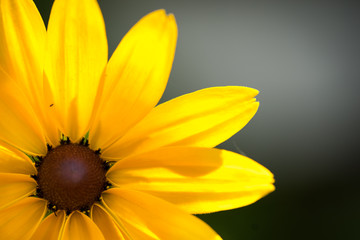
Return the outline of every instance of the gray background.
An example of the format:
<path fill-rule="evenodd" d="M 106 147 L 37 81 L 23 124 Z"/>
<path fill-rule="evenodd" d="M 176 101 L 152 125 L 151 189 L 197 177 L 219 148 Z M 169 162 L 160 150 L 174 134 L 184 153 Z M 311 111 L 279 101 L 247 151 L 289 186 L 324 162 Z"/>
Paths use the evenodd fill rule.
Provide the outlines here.
<path fill-rule="evenodd" d="M 246 154 L 267 167 L 275 174 L 277 190 L 255 204 L 244 208 L 201 216 L 209 224 L 225 239 L 359 239 L 358 226 L 360 222 L 359 164 L 357 154 L 359 130 L 360 40 L 360 5 L 355 1 L 249 1 L 191 1 L 187 0 L 179 1 L 127 1 L 101 0 L 100 4 L 106 23 L 110 53 L 112 53 L 122 37 L 133 24 L 148 12 L 161 8 L 175 14 L 179 29 L 178 45 L 172 72 L 162 101 L 203 88 L 222 85 L 245 85 L 259 90 L 260 109 L 252 121 L 241 132 L 219 147 Z M 50 11 L 51 1 L 36 1 L 46 22 Z"/>

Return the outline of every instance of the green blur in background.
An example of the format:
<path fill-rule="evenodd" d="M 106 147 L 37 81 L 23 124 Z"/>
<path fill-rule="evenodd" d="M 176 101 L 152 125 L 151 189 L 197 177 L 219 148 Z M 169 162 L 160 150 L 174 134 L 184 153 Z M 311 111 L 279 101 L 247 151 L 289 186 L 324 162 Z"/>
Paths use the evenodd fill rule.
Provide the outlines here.
<path fill-rule="evenodd" d="M 189 92 L 208 87 L 226 85 L 243 85 L 259 89 L 260 109 L 252 121 L 239 133 L 219 147 L 247 155 L 271 170 L 275 174 L 277 190 L 254 204 L 243 208 L 200 216 L 225 239 L 360 239 L 358 227 L 360 222 L 359 162 L 357 158 L 359 145 L 360 121 L 360 29 L 360 3 L 353 1 L 264 1 L 237 1 L 233 0 L 217 1 L 190 1 L 152 0 L 131 1 L 99 0 L 106 24 L 110 56 L 122 37 L 141 17 L 154 10 L 162 8 L 175 14 L 179 29 L 178 45 L 172 72 L 162 102 Z M 52 2 L 35 0 L 47 24 Z"/>

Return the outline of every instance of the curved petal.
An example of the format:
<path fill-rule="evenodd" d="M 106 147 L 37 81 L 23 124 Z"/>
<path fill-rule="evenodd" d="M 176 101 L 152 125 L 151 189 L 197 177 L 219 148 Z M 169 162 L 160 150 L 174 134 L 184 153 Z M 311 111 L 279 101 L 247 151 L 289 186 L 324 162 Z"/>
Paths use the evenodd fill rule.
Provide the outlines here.
<path fill-rule="evenodd" d="M 107 62 L 107 43 L 104 23 L 100 9 L 96 0 L 56 0 L 53 5 L 48 26 L 48 37 L 45 67 L 45 73 L 48 80 L 44 87 L 47 94 L 46 105 L 50 107 L 50 113 L 58 122 L 60 129 L 65 136 L 69 136 L 72 141 L 77 141 L 83 137 L 88 130 L 100 79 L 103 71 Z"/>
<path fill-rule="evenodd" d="M 1 0 L 0 5 L 0 65 L 8 75 L 24 89 L 33 107 L 37 107 L 39 102 L 35 98 L 42 94 L 34 94 L 42 90 L 43 64 L 43 59 L 46 36 L 46 30 L 41 17 L 33 1 L 29 0 L 16 1 L 10 0 Z"/>
<path fill-rule="evenodd" d="M 102 195 L 103 199 L 103 203 L 113 215 L 114 219 L 124 224 L 153 234 L 153 237 L 145 239 L 164 239 L 181 240 L 185 239 L 189 240 L 193 239 L 195 240 L 204 239 L 208 240 L 215 239 L 221 239 L 210 227 L 200 220 L 171 204 L 167 202 L 144 193 L 133 191 L 114 188 L 104 192 Z M 134 239 L 140 239 L 135 237 L 134 237 Z M 133 233 L 129 231 L 131 235 Z"/>
<path fill-rule="evenodd" d="M 104 236 L 105 240 L 111 240 L 115 239 L 120 240 L 125 239 L 114 221 L 111 216 L 110 217 L 104 208 L 97 204 L 94 204 L 91 210 L 91 217 L 94 222 L 98 227 Z"/>
<path fill-rule="evenodd" d="M 61 240 L 85 239 L 90 240 L 104 240 L 104 238 L 101 232 L 94 222 L 88 217 L 82 213 L 81 213 L 77 211 L 73 211 L 67 219 L 65 224 L 64 229 Z"/>
<path fill-rule="evenodd" d="M 151 194 L 173 203 L 192 213 L 206 213 L 236 208 L 251 204 L 270 192 L 274 190 L 273 181 L 273 175 L 264 167 L 252 160 L 248 158 L 238 154 L 224 150 L 203 148 L 183 147 L 168 147 L 143 154 L 129 157 L 117 162 L 108 172 L 107 177 L 112 183 L 121 188 L 137 190 Z"/>
<path fill-rule="evenodd" d="M 31 240 L 58 240 L 65 222 L 65 211 L 61 210 L 63 211 L 57 211 L 56 215 L 53 213 L 51 214 L 43 220 L 30 239 Z"/>
<path fill-rule="evenodd" d="M 0 190 L 1 194 L 0 203 L 0 209 L 6 208 L 8 206 L 34 193 L 36 189 L 37 184 L 35 180 L 28 175 L 20 174 L 4 173 L 0 173 Z"/>
<path fill-rule="evenodd" d="M 0 142 L 0 173 L 18 173 L 25 174 L 29 175 L 36 174 L 36 170 L 33 163 L 32 162 L 29 158 L 29 157 L 17 149 L 3 142 Z"/>
<path fill-rule="evenodd" d="M 40 223 L 46 213 L 47 207 L 46 208 L 47 203 L 45 200 L 38 198 L 32 197 L 28 197 L 16 203 L 11 206 L 0 211 L 0 236 L 4 239 L 20 240 L 27 239 L 31 236 Z"/>
<path fill-rule="evenodd" d="M 257 90 L 245 87 L 231 86 L 227 87 L 217 87 L 200 90 L 189 94 L 184 95 L 159 105 L 137 125 L 132 129 L 120 140 L 103 151 L 102 158 L 116 160 L 131 155 L 149 151 L 164 146 L 184 146 L 213 147 L 228 139 L 246 125 L 254 115 L 258 108 L 258 104 L 253 97 L 259 94 Z"/>
<path fill-rule="evenodd" d="M 0 98 L 0 140 L 1 140 L 31 155 L 46 155 L 47 150 L 44 132 L 35 112 L 33 110 L 23 91 L 15 81 L 9 77 L 9 75 L 0 68 L 0 87 L 1 91 Z"/>
<path fill-rule="evenodd" d="M 161 97 L 166 86 L 174 57 L 177 38 L 177 28 L 174 16 L 171 14 L 167 16 L 164 10 L 159 10 L 151 13 L 142 18 L 126 35 L 120 43 L 109 62 L 106 71 L 101 105 L 95 123 L 90 132 L 90 139 L 93 149 L 101 148 L 105 148 L 119 138 L 132 126 L 145 116 L 157 103 Z"/>
<path fill-rule="evenodd" d="M 46 130 L 48 141 L 53 144 L 59 141 L 59 136 L 56 125 L 52 124 L 46 115 L 45 110 L 43 86 L 43 64 L 46 41 L 46 30 L 41 17 L 33 1 L 29 0 L 16 1 L 10 0 L 1 0 L 0 11 L 0 66 L 23 90 L 27 100 L 34 110 L 37 116 L 41 121 Z"/>

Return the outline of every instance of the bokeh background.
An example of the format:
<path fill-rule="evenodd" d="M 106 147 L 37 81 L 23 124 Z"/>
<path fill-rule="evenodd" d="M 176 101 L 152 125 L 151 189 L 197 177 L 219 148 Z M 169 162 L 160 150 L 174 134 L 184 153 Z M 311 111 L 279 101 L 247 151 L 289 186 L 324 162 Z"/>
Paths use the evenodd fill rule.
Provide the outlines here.
<path fill-rule="evenodd" d="M 161 8 L 175 14 L 179 29 L 178 45 L 173 68 L 162 102 L 183 94 L 207 87 L 226 85 L 243 85 L 259 89 L 260 109 L 252 121 L 239 133 L 219 147 L 247 155 L 270 169 L 275 174 L 277 190 L 251 206 L 234 210 L 199 216 L 210 225 L 225 239 L 359 239 L 360 203 L 359 149 L 360 97 L 360 5 L 358 1 L 306 0 L 301 1 L 277 0 L 250 0 L 246 1 L 224 0 L 220 1 L 208 0 L 191 1 L 153 0 L 130 1 L 98 0 L 106 22 L 109 47 L 109 54 L 113 52 L 122 37 L 135 22 L 149 12 Z M 42 14 L 46 23 L 48 19 L 52 1 L 34 0 Z"/>

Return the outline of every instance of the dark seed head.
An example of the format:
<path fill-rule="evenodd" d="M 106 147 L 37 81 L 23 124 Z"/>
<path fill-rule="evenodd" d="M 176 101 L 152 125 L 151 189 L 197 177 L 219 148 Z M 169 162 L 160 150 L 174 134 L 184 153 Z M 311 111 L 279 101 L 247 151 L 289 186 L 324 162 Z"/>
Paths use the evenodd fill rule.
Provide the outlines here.
<path fill-rule="evenodd" d="M 96 153 L 87 147 L 79 144 L 68 144 L 64 145 L 61 145 L 49 151 L 42 161 L 40 166 L 38 168 L 38 186 L 42 194 L 44 199 L 48 200 L 50 204 L 55 205 L 57 209 L 61 209 L 71 211 L 89 208 L 100 196 L 106 182 L 104 163 Z"/>

